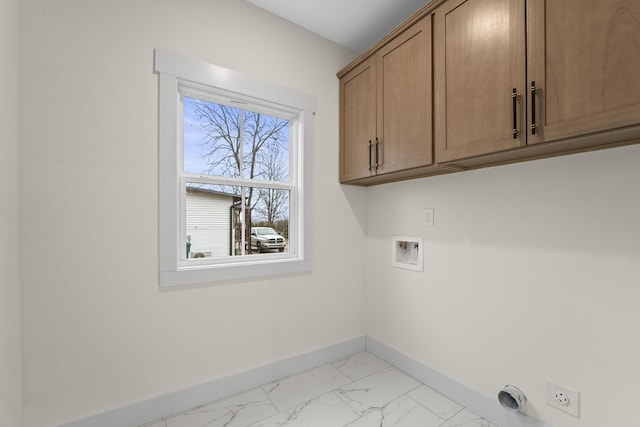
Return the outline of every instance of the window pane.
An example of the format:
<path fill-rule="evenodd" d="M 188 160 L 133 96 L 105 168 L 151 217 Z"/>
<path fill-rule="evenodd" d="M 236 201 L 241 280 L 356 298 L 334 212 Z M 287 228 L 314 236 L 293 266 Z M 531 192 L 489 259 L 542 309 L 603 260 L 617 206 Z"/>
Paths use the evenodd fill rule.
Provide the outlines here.
<path fill-rule="evenodd" d="M 289 141 L 290 137 L 288 120 L 283 119 L 265 114 L 249 111 L 243 111 L 243 140 L 244 178 L 271 181 L 288 182 L 289 174 Z"/>
<path fill-rule="evenodd" d="M 184 169 L 185 173 L 205 175 L 235 177 L 239 177 L 241 168 L 241 110 L 231 107 L 210 102 L 191 98 L 184 96 L 183 100 L 184 110 L 183 141 L 184 147 Z"/>
<path fill-rule="evenodd" d="M 252 253 L 268 253 L 289 252 L 289 246 L 288 242 L 289 234 L 289 206 L 290 190 L 285 190 L 262 188 L 252 188 L 253 198 L 251 213 L 251 243 Z"/>
<path fill-rule="evenodd" d="M 188 182 L 186 186 L 185 205 L 185 222 L 186 248 L 187 258 L 197 258 L 226 257 L 232 255 L 242 255 L 242 204 L 241 187 L 233 186 L 208 185 Z"/>

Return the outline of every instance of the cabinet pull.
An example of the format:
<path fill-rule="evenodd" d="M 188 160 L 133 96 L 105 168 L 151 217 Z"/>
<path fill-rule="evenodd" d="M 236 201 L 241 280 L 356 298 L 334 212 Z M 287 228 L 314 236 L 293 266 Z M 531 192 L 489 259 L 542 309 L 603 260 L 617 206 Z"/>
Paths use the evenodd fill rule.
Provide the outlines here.
<path fill-rule="evenodd" d="M 369 165 L 368 170 L 371 171 L 372 169 L 372 151 L 371 153 L 372 147 L 372 140 L 369 140 L 369 144 L 368 148 L 369 152 L 368 151 L 369 157 Z"/>
<path fill-rule="evenodd" d="M 379 161 L 379 147 L 380 143 L 378 137 L 376 137 L 376 150 L 375 163 L 376 171 L 378 170 L 379 166 L 383 166 L 382 165 Z"/>
<path fill-rule="evenodd" d="M 513 130 L 512 128 L 513 139 L 517 139 L 518 137 L 519 132 L 517 128 L 517 97 L 518 99 L 517 89 L 513 87 L 512 94 L 512 100 L 513 122 Z"/>
<path fill-rule="evenodd" d="M 536 119 L 536 93 L 537 89 L 535 83 L 536 82 L 532 80 L 530 88 L 531 96 L 531 110 L 532 108 L 531 117 L 531 131 L 532 135 L 535 135 L 537 130 Z"/>

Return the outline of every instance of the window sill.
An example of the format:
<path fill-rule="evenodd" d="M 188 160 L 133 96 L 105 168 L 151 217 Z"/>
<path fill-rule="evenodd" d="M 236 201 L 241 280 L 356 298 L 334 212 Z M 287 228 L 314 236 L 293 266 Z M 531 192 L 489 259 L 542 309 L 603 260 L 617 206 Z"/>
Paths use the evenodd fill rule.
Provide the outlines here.
<path fill-rule="evenodd" d="M 294 258 L 295 259 L 285 259 L 277 261 L 272 260 L 267 263 L 258 262 L 252 263 L 243 263 L 234 265 L 224 264 L 217 266 L 208 265 L 204 266 L 196 266 L 182 267 L 175 270 L 167 271 L 160 271 L 160 286 L 164 288 L 185 285 L 225 282 L 243 280 L 272 278 L 274 276 L 283 276 L 310 273 L 312 269 L 312 264 L 311 260 Z"/>

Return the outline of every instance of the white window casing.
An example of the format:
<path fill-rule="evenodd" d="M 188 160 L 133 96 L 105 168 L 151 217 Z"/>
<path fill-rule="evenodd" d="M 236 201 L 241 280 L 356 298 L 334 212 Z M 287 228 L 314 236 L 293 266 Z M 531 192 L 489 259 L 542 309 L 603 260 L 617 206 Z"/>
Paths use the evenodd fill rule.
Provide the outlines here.
<path fill-rule="evenodd" d="M 161 287 L 201 283 L 249 279 L 305 273 L 311 271 L 311 227 L 312 149 L 314 98 L 303 93 L 259 80 L 253 77 L 211 64 L 188 59 L 161 49 L 155 49 L 155 71 L 159 76 L 159 278 Z M 183 173 L 182 121 L 183 113 L 181 105 L 184 94 L 213 102 L 223 99 L 247 106 L 253 111 L 277 112 L 280 117 L 288 117 L 293 127 L 291 131 L 295 136 L 295 143 L 291 145 L 290 158 L 289 183 L 280 183 L 246 180 L 244 185 L 290 190 L 289 241 L 289 252 L 284 254 L 206 258 L 185 261 L 181 255 L 184 247 L 184 197 L 186 182 L 210 184 L 238 185 L 236 181 L 221 176 L 207 177 Z"/>

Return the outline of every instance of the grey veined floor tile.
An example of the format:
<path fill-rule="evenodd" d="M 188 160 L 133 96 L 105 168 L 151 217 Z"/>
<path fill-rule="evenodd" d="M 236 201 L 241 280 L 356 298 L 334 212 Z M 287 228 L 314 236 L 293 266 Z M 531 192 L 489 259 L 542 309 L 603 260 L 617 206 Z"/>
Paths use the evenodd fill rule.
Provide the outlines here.
<path fill-rule="evenodd" d="M 275 407 L 262 389 L 258 388 L 235 396 L 190 410 L 170 418 L 166 419 L 166 427 L 244 427 L 252 423 L 266 418 L 278 413 Z"/>
<path fill-rule="evenodd" d="M 399 370 L 393 367 L 389 367 L 340 388 L 338 392 L 341 398 L 356 412 L 363 415 L 376 409 L 380 409 L 387 404 L 421 385 L 417 380 L 405 374 Z"/>
<path fill-rule="evenodd" d="M 449 419 L 461 411 L 463 407 L 440 393 L 425 385 L 423 385 L 408 394 L 409 396 L 444 420 L 448 420 Z"/>
<path fill-rule="evenodd" d="M 333 365 L 352 380 L 357 380 L 390 366 L 388 362 L 382 360 L 366 350 L 365 352 L 357 353 L 346 359 L 333 363 Z"/>
<path fill-rule="evenodd" d="M 251 427 L 342 427 L 354 420 L 359 416 L 349 408 L 334 392 L 321 396 L 320 398 L 309 401 L 266 420 L 251 425 Z"/>
<path fill-rule="evenodd" d="M 368 352 L 362 352 L 340 361 L 312 369 L 221 400 L 197 407 L 139 427 L 498 427 L 455 402 Z"/>
<path fill-rule="evenodd" d="M 475 414 L 467 409 L 463 409 L 463 410 L 443 424 L 439 427 L 498 427 L 493 424 L 479 416 Z"/>
<path fill-rule="evenodd" d="M 280 412 L 303 403 L 336 389 L 351 382 L 351 380 L 331 365 L 323 365 L 323 366 L 300 373 L 269 384 L 263 387 L 264 390 Z"/>
<path fill-rule="evenodd" d="M 393 401 L 381 408 L 373 409 L 365 415 L 356 421 L 348 425 L 348 427 L 438 427 L 444 421 L 412 399 L 405 396 Z"/>

